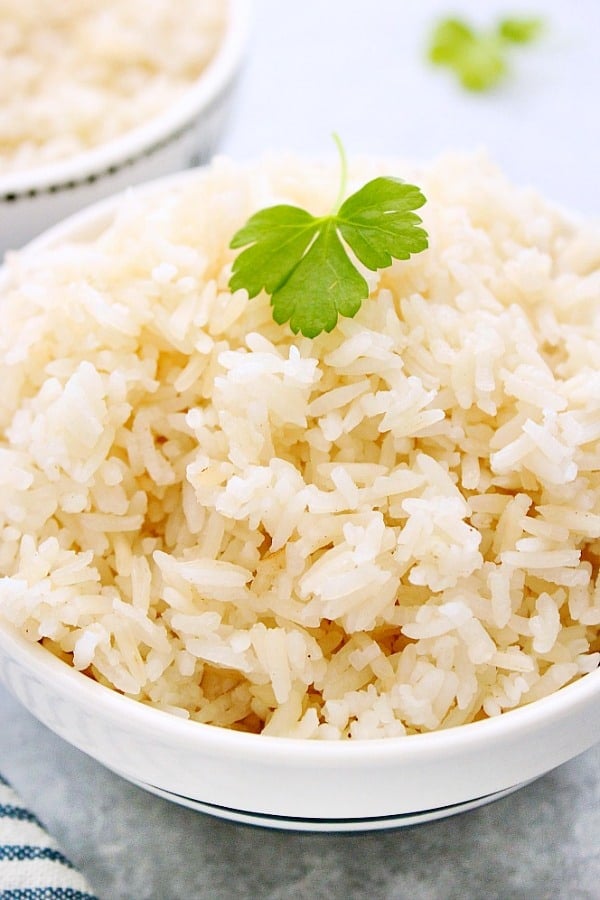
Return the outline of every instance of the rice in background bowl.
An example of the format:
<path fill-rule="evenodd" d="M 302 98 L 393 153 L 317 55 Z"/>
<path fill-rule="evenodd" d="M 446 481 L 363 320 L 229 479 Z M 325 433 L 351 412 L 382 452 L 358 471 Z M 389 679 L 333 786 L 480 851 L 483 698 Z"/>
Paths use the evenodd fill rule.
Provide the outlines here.
<path fill-rule="evenodd" d="M 181 0 L 175 5 L 167 0 L 107 0 L 99 5 L 93 0 L 66 0 L 58 4 L 50 0 L 0 0 L 0 173 L 23 170 L 74 155 L 105 142 L 155 116 L 175 100 L 203 73 L 223 37 L 227 10 L 222 0 Z"/>
<path fill-rule="evenodd" d="M 230 237 L 254 210 L 278 202 L 294 203 L 327 213 L 337 193 L 336 169 L 280 158 L 242 168 L 222 159 L 207 170 L 123 197 L 97 236 L 55 240 L 9 259 L 0 301 L 4 325 L 0 341 L 2 490 L 0 612 L 21 632 L 102 683 L 149 705 L 208 724 L 272 735 L 326 739 L 394 737 L 450 728 L 531 703 L 597 668 L 600 624 L 598 561 L 600 530 L 600 374 L 596 363 L 600 242 L 586 226 L 572 223 L 532 193 L 514 188 L 483 158 L 445 157 L 427 168 L 365 160 L 351 167 L 352 189 L 377 174 L 394 174 L 419 183 L 429 201 L 422 212 L 430 237 L 430 250 L 368 277 L 372 293 L 354 320 L 341 319 L 334 332 L 308 341 L 273 323 L 268 298 L 229 293 Z"/>
<path fill-rule="evenodd" d="M 61 5 L 39 0 L 20 5 L 12 0 L 0 0 L 0 252 L 18 247 L 50 225 L 97 200 L 126 187 L 206 161 L 213 154 L 229 116 L 248 34 L 250 6 L 248 0 L 168 3 L 163 0 L 148 5 L 135 0 L 112 0 L 100 6 L 87 0 L 71 0 Z"/>

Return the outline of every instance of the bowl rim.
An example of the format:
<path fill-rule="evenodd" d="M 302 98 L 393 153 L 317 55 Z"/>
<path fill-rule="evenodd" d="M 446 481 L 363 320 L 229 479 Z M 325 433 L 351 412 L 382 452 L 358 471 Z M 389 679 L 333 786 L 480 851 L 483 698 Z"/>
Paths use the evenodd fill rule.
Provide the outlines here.
<path fill-rule="evenodd" d="M 242 62 L 250 32 L 251 0 L 227 0 L 227 10 L 224 33 L 215 52 L 196 81 L 180 95 L 178 99 L 151 119 L 97 146 L 57 161 L 0 175 L 0 201 L 9 202 L 62 188 L 71 188 L 79 183 L 95 180 L 105 174 L 112 174 L 168 142 L 176 135 L 192 127 L 199 116 L 216 102 L 233 79 Z"/>
<path fill-rule="evenodd" d="M 26 637 L 11 623 L 0 618 L 0 653 L 13 660 L 39 681 L 50 687 L 67 701 L 94 711 L 106 721 L 123 724 L 164 743 L 177 742 L 231 758 L 240 756 L 257 762 L 271 760 L 291 764 L 350 765 L 358 759 L 378 761 L 382 763 L 417 759 L 423 762 L 442 755 L 470 752 L 490 744 L 533 735 L 540 726 L 557 722 L 579 710 L 583 714 L 596 703 L 600 712 L 600 666 L 550 694 L 526 705 L 508 710 L 497 716 L 441 730 L 409 735 L 355 740 L 316 740 L 249 733 L 184 718 L 125 695 L 94 680 L 55 655 L 41 644 Z"/>

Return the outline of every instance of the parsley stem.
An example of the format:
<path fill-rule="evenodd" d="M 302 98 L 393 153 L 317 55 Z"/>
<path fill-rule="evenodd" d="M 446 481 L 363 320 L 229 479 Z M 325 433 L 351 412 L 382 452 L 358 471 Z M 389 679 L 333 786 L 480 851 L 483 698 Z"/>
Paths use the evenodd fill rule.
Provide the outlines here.
<path fill-rule="evenodd" d="M 332 137 L 337 148 L 340 160 L 340 184 L 337 197 L 331 214 L 337 213 L 345 197 L 347 182 L 347 160 L 345 150 L 338 133 L 332 133 Z"/>

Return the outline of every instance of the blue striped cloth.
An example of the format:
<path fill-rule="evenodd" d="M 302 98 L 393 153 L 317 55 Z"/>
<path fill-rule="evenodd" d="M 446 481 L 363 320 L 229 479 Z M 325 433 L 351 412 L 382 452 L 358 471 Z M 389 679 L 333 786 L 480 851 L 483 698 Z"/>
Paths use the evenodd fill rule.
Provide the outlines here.
<path fill-rule="evenodd" d="M 84 878 L 64 855 L 38 819 L 24 806 L 16 793 L 0 774 L 0 900 L 97 900 Z"/>

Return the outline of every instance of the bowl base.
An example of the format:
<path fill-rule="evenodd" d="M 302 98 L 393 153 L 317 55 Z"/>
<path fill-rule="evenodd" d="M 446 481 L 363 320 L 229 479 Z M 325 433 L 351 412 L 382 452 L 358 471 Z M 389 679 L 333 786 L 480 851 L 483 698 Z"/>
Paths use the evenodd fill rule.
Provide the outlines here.
<path fill-rule="evenodd" d="M 494 793 L 455 804 L 432 809 L 373 817 L 345 818 L 307 818 L 248 811 L 213 804 L 175 793 L 135 779 L 120 772 L 112 770 L 130 782 L 150 792 L 163 798 L 211 816 L 243 824 L 278 830 L 309 832 L 361 832 L 402 828 L 425 823 L 456 815 L 476 808 L 500 799 L 529 784 L 533 779 Z"/>

